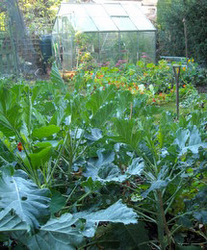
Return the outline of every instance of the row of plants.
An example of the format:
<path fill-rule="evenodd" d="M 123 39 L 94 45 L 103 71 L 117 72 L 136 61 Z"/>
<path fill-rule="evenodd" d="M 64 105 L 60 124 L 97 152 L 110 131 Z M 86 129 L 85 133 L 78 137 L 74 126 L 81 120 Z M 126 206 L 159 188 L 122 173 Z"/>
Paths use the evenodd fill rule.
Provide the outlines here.
<path fill-rule="evenodd" d="M 202 108 L 195 103 L 191 104 L 190 112 L 177 121 L 175 112 L 163 111 L 154 103 L 149 102 L 150 95 L 132 91 L 128 86 L 129 79 L 134 82 L 139 80 L 138 74 L 130 74 L 126 76 L 127 72 L 134 72 L 131 65 L 121 70 L 103 68 L 99 71 L 77 73 L 67 86 L 63 81 L 54 64 L 50 81 L 40 81 L 30 84 L 20 80 L 16 82 L 10 79 L 1 79 L 0 85 L 0 233 L 2 245 L 9 248 L 34 249 L 164 249 L 186 249 L 186 246 L 192 246 L 196 249 L 203 249 L 207 241 L 206 233 L 207 213 L 206 209 L 207 147 L 207 137 L 206 133 L 207 115 L 206 107 Z M 111 70 L 119 83 L 112 84 Z M 126 77 L 126 86 L 116 88 L 124 81 L 119 78 Z M 181 88 L 185 90 L 192 87 Z"/>
<path fill-rule="evenodd" d="M 162 92 L 168 93 L 174 85 L 174 79 L 173 68 L 172 70 L 174 64 L 179 64 L 181 68 L 180 79 L 180 85 L 185 87 L 187 85 L 191 84 L 196 87 L 197 86 L 206 86 L 207 73 L 205 68 L 200 68 L 198 64 L 193 59 L 189 59 L 186 63 L 186 60 L 178 63 L 174 62 L 169 62 L 166 60 L 162 60 L 158 61 L 158 64 L 151 63 L 147 63 L 144 58 L 142 60 L 138 61 L 136 65 L 127 63 L 125 60 L 121 60 L 114 67 L 109 64 L 105 65 L 106 66 L 92 68 L 88 67 L 88 71 L 85 64 L 81 65 L 78 69 L 78 77 L 81 73 L 81 78 L 85 80 L 85 84 L 89 83 L 91 85 L 92 83 L 100 86 L 106 83 L 110 84 L 114 84 L 118 87 L 124 87 L 125 89 L 134 90 L 134 91 L 138 90 L 139 85 L 143 85 L 148 90 L 153 89 L 153 92 L 158 94 Z M 142 92 L 143 88 L 142 86 L 141 90 Z M 74 77 L 72 80 L 75 81 Z"/>
<path fill-rule="evenodd" d="M 93 68 L 89 67 L 85 71 L 85 64 L 79 67 L 77 71 L 72 71 L 72 73 L 66 73 L 65 80 L 69 79 L 69 83 L 75 84 L 80 88 L 87 88 L 92 92 L 96 89 L 102 87 L 104 91 L 106 85 L 114 85 L 117 89 L 128 90 L 133 94 L 144 94 L 148 96 L 148 103 L 160 105 L 168 103 L 174 103 L 176 99 L 176 93 L 175 78 L 173 70 L 173 66 L 176 62 L 171 63 L 165 60 L 160 60 L 157 65 L 153 63 L 147 63 L 143 57 L 143 60 L 137 62 L 137 64 L 130 64 L 125 61 L 121 61 L 115 66 L 107 65 Z M 200 98 L 197 92 L 197 88 L 205 89 L 207 74 L 206 69 L 200 68 L 198 64 L 194 62 L 194 59 L 189 59 L 186 64 L 186 60 L 177 64 L 180 64 L 179 94 L 182 102 L 184 103 L 180 105 L 191 107 L 193 102 L 194 104 L 198 103 L 202 104 L 204 98 Z"/>

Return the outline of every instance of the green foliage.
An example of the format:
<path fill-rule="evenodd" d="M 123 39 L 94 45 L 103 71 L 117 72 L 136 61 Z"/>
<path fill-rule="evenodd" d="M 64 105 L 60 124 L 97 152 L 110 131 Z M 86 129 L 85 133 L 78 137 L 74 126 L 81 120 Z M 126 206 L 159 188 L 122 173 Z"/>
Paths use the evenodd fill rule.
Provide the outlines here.
<path fill-rule="evenodd" d="M 157 5 L 158 9 L 158 18 L 157 16 L 159 43 L 159 52 L 161 55 L 186 56 L 185 51 L 185 42 L 187 41 L 188 51 L 188 58 L 194 57 L 197 61 L 207 64 L 205 55 L 206 53 L 206 26 L 207 20 L 206 16 L 207 6 L 207 1 L 205 0 L 198 1 L 192 0 L 184 1 L 172 0 L 159 0 Z M 185 21 L 187 32 L 187 40 L 185 38 L 184 31 L 184 23 Z"/>
<path fill-rule="evenodd" d="M 51 32 L 52 28 L 58 8 L 59 4 L 60 6 L 60 0 L 56 1 L 52 0 L 48 1 L 42 0 L 37 0 L 33 1 L 29 0 L 19 0 L 18 3 L 23 13 L 26 24 L 32 34 L 38 31 L 44 31 Z"/>
<path fill-rule="evenodd" d="M 4 170 L 1 174 L 0 184 L 0 188 L 1 210 L 4 209 L 0 213 L 7 217 L 9 212 L 11 214 L 16 213 L 21 220 L 20 225 L 22 222 L 26 222 L 27 226 L 33 229 L 39 228 L 41 220 L 45 221 L 49 213 L 49 203 L 50 199 L 48 197 L 48 190 L 44 189 L 39 190 L 36 185 L 29 180 L 27 180 L 27 175 L 21 171 L 17 172 L 13 176 L 7 172 L 5 174 Z M 2 220 L 5 218 L 3 216 Z"/>
<path fill-rule="evenodd" d="M 97 242 L 100 236 L 101 241 L 99 244 L 107 249 L 131 249 L 135 250 L 136 249 L 149 250 L 150 248 L 148 245 L 149 239 L 148 235 L 148 231 L 146 229 L 146 225 L 142 221 L 138 223 L 140 224 L 132 224 L 128 225 L 116 224 L 108 225 L 108 226 L 104 228 L 100 228 L 100 229 L 97 233 L 96 238 Z"/>
<path fill-rule="evenodd" d="M 30 85 L 24 82 L 16 83 L 2 79 L 0 83 L 0 168 L 1 172 L 0 193 L 2 206 L 0 212 L 0 230 L 8 240 L 13 239 L 30 249 L 50 249 L 52 243 L 55 249 L 77 249 L 103 247 L 130 249 L 151 249 L 155 247 L 163 249 L 189 245 L 199 236 L 197 243 L 206 242 L 206 237 L 197 226 L 198 223 L 206 226 L 206 172 L 206 151 L 207 147 L 206 126 L 207 121 L 206 108 L 199 108 L 196 100 L 188 110 L 177 122 L 174 112 L 163 112 L 158 105 L 149 102 L 150 97 L 155 96 L 153 83 L 149 90 L 144 86 L 145 94 L 114 86 L 122 81 L 132 82 L 147 71 L 153 78 L 157 73 L 163 80 L 162 69 L 168 73 L 166 63 L 160 63 L 158 67 L 141 62 L 139 67 L 130 66 L 130 74 L 127 74 L 127 65 L 122 74 L 117 68 L 110 69 L 106 67 L 94 73 L 98 77 L 90 78 L 92 72 L 87 72 L 84 78 L 81 72 L 74 79 L 74 89 L 66 85 L 62 88 L 63 82 L 56 68 L 53 67 L 52 80 L 47 82 L 37 82 Z M 180 87 L 180 95 L 188 97 L 197 91 L 191 86 Z M 166 86 L 161 80 L 160 86 Z M 112 81 L 116 84 L 107 84 Z M 136 232 L 140 237 L 135 237 Z"/>

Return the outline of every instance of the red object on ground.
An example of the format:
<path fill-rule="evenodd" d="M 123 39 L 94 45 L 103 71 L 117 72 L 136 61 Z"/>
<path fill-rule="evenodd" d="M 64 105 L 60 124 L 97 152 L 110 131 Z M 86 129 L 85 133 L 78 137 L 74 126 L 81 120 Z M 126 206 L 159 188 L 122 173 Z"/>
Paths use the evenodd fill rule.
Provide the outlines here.
<path fill-rule="evenodd" d="M 22 143 L 20 141 L 17 146 L 17 149 L 21 152 L 23 149 Z"/>

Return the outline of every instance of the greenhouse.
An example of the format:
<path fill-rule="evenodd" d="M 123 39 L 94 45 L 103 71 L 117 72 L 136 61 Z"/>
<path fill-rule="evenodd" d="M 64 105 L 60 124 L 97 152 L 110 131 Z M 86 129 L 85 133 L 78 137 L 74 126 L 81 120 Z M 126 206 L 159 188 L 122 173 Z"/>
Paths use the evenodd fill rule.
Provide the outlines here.
<path fill-rule="evenodd" d="M 105 65 L 109 64 L 114 65 L 120 62 L 131 62 L 135 63 L 142 57 L 149 61 L 155 62 L 156 54 L 156 30 L 152 23 L 149 21 L 141 11 L 139 3 L 119 2 L 108 2 L 106 3 L 84 3 L 78 4 L 62 3 L 59 9 L 53 30 L 52 35 L 53 50 L 55 58 L 59 68 L 63 70 L 72 70 L 76 68 L 82 63 L 90 62 L 90 65 L 98 64 Z"/>

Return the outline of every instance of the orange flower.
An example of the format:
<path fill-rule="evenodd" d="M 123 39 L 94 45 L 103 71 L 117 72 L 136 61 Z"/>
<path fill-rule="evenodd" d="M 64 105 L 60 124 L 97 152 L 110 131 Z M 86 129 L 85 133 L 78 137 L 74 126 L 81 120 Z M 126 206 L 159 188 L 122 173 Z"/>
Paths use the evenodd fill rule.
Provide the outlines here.
<path fill-rule="evenodd" d="M 153 98 L 152 102 L 156 102 L 155 98 Z"/>
<path fill-rule="evenodd" d="M 17 146 L 17 149 L 21 152 L 23 149 L 22 143 L 20 141 Z"/>
<path fill-rule="evenodd" d="M 184 88 L 187 86 L 184 84 L 183 87 Z"/>
<path fill-rule="evenodd" d="M 164 94 L 160 93 L 159 92 L 159 96 L 162 96 Z"/>

